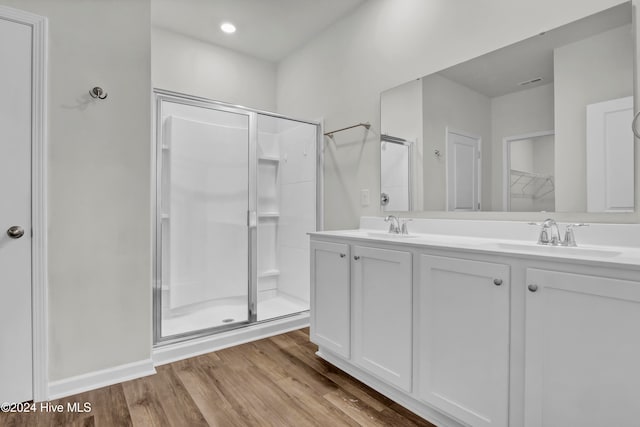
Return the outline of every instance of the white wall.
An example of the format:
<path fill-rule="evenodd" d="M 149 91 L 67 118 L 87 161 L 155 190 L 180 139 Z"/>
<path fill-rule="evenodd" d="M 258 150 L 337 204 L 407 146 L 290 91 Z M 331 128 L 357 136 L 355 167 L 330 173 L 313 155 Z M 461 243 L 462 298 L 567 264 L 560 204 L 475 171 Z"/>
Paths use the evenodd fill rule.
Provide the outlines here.
<path fill-rule="evenodd" d="M 491 211 L 491 160 L 492 156 L 491 137 L 491 103 L 490 98 L 455 82 L 438 74 L 423 77 L 423 97 L 424 167 L 424 210 L 446 210 L 446 181 L 447 149 L 446 145 L 447 129 L 463 132 L 481 138 L 482 173 L 481 180 L 481 197 L 482 209 Z M 437 150 L 442 154 L 439 158 L 433 153 Z"/>
<path fill-rule="evenodd" d="M 77 375 L 149 358 L 151 350 L 151 325 L 150 160 L 150 0 L 79 1 L 73 0 L 0 0 L 1 4 L 49 17 L 49 218 L 49 289 L 50 379 L 54 381 Z M 93 86 L 101 86 L 109 93 L 106 100 L 96 101 L 87 94 Z"/>
<path fill-rule="evenodd" d="M 373 195 L 379 193 L 379 95 L 382 91 L 418 77 L 430 74 L 465 60 L 615 5 L 620 4 L 622 0 L 567 0 L 560 2 L 552 0 L 527 1 L 499 0 L 370 0 L 278 65 L 278 86 L 277 99 L 279 112 L 304 117 L 324 117 L 326 131 L 363 121 L 372 122 L 372 130 L 367 133 L 360 128 L 337 134 L 334 142 L 327 140 L 325 172 L 325 224 L 328 229 L 357 227 L 359 215 L 377 215 L 381 212 L 377 203 L 363 209 L 359 205 L 359 189 L 368 188 Z"/>
<path fill-rule="evenodd" d="M 533 141 L 530 139 L 525 139 L 512 142 L 510 149 L 511 159 L 510 157 L 511 169 L 527 172 L 534 172 L 533 159 Z"/>
<path fill-rule="evenodd" d="M 276 111 L 276 64 L 262 60 L 161 28 L 153 26 L 151 30 L 152 66 L 152 81 L 153 87 L 207 98 L 232 104 L 270 111 Z"/>
<path fill-rule="evenodd" d="M 381 133 L 392 136 L 414 141 L 420 141 L 422 137 L 422 79 L 416 79 L 381 93 L 381 104 L 382 114 L 385 119 L 381 124 Z"/>
<path fill-rule="evenodd" d="M 316 152 L 317 126 L 305 123 L 259 114 L 258 119 L 258 157 L 277 159 L 277 161 L 258 161 L 258 213 L 279 213 L 275 218 L 260 218 L 258 225 L 258 314 L 260 318 L 261 291 L 268 297 L 270 291 L 277 291 L 281 295 L 289 296 L 308 303 L 310 298 L 309 275 L 309 242 L 307 233 L 316 230 Z M 280 275 L 264 277 L 260 275 L 270 270 L 278 270 Z"/>
<path fill-rule="evenodd" d="M 535 132 L 554 130 L 554 84 L 550 83 L 545 85 L 508 94 L 503 96 L 492 98 L 491 102 L 492 114 L 492 137 L 493 155 L 492 159 L 493 205 L 493 210 L 503 210 L 503 175 L 504 167 L 503 160 L 504 138 L 527 134 Z M 512 211 L 516 210 L 512 205 Z"/>
<path fill-rule="evenodd" d="M 633 42 L 631 26 L 627 25 L 556 49 L 554 53 L 555 94 L 556 136 L 555 150 L 557 162 L 556 174 L 556 185 L 557 211 L 582 212 L 587 210 L 586 192 L 586 105 L 594 103 L 633 95 Z"/>
<path fill-rule="evenodd" d="M 249 123 L 248 117 L 240 115 L 175 103 L 165 102 L 163 106 L 163 144 L 170 148 L 163 151 L 163 177 L 162 213 L 168 216 L 163 222 L 164 231 L 163 246 L 163 287 L 168 287 L 168 298 L 163 301 L 163 318 L 171 317 L 171 311 L 164 311 L 168 299 L 167 309 L 183 308 L 189 305 L 219 299 L 247 296 L 247 252 L 248 233 L 246 223 L 248 176 L 248 148 L 246 143 Z M 201 328 L 211 325 L 205 321 Z"/>

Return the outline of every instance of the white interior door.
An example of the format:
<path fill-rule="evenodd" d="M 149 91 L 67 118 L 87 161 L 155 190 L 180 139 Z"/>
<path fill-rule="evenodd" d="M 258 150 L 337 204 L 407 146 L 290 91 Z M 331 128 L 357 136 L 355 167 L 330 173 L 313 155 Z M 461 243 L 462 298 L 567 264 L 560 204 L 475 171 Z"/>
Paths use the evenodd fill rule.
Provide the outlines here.
<path fill-rule="evenodd" d="M 2 199 L 0 206 L 0 318 L 0 402 L 19 402 L 29 400 L 33 398 L 32 383 L 31 263 L 31 126 L 32 27 L 0 18 L 0 56 L 2 65 L 0 70 L 0 192 Z"/>
<path fill-rule="evenodd" d="M 447 129 L 447 211 L 473 211 L 480 210 L 479 197 L 480 199 L 480 150 L 481 138 L 464 133 Z"/>
<path fill-rule="evenodd" d="M 634 140 L 630 124 L 633 119 L 633 97 L 626 97 L 588 105 L 587 106 L 587 212 L 625 212 L 634 210 Z"/>

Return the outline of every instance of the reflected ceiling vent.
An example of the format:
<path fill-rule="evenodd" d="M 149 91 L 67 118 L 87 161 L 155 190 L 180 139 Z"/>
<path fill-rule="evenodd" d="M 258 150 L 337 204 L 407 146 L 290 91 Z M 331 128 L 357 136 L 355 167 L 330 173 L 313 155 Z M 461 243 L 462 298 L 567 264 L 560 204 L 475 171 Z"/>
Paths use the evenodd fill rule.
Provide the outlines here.
<path fill-rule="evenodd" d="M 539 78 L 534 78 L 529 80 L 518 83 L 519 86 L 525 86 L 529 85 L 543 81 L 543 78 L 541 77 L 537 77 Z"/>

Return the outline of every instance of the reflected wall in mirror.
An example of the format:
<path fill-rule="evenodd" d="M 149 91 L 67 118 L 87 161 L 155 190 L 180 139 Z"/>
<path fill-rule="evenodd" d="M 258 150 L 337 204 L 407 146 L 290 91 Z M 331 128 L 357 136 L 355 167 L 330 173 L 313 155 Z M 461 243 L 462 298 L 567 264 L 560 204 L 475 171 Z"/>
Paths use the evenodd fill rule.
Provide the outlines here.
<path fill-rule="evenodd" d="M 631 21 L 632 11 L 630 1 L 620 5 L 386 91 L 381 94 L 381 132 L 387 139 L 404 140 L 412 147 L 408 160 L 409 175 L 405 187 L 385 184 L 384 179 L 400 179 L 401 173 L 394 174 L 388 169 L 390 152 L 381 141 L 381 187 L 388 196 L 389 203 L 383 210 L 451 211 L 620 212 L 633 211 L 634 191 L 633 136 L 631 132 L 633 109 L 634 38 Z M 608 105 L 609 110 L 603 111 L 600 105 Z"/>

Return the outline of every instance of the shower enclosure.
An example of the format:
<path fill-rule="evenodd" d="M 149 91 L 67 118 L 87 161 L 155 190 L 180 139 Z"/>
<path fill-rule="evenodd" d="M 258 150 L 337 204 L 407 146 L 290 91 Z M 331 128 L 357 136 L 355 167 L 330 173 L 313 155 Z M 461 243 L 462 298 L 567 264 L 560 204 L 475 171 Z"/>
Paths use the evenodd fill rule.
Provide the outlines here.
<path fill-rule="evenodd" d="M 319 124 L 155 89 L 156 193 L 156 224 L 154 314 L 154 342 L 158 344 L 198 337 L 300 313 L 309 310 L 309 266 L 307 232 L 320 229 L 318 178 L 320 158 L 318 147 L 321 133 Z"/>

